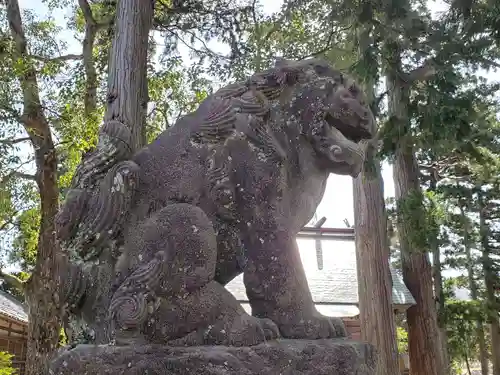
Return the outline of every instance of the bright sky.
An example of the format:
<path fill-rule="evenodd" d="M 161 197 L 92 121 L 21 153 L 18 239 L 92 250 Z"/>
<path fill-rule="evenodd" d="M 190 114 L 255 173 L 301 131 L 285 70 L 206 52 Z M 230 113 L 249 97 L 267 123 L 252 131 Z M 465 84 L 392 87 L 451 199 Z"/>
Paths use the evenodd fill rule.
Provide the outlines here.
<path fill-rule="evenodd" d="M 317 210 L 317 218 L 324 216 L 328 218 L 324 226 L 329 227 L 345 227 L 344 219 L 347 219 L 351 225 L 354 224 L 353 209 L 352 178 L 348 177 L 332 175 L 329 179 L 326 192 L 323 200 Z M 394 187 L 392 173 L 392 167 L 385 162 L 382 169 L 382 173 L 385 187 L 384 192 L 386 197 L 394 196 Z M 32 9 L 41 16 L 46 15 L 48 11 L 44 3 L 31 0 L 20 0 L 20 4 L 21 8 L 25 8 Z M 76 41 L 70 33 L 61 33 L 60 38 L 67 43 L 67 53 L 81 53 L 81 46 L 80 42 Z M 264 7 L 265 13 L 271 13 L 278 10 L 281 6 L 283 0 L 260 0 Z M 440 0 L 438 1 L 429 1 L 429 6 L 434 14 L 447 10 L 447 5 Z M 339 243 L 335 252 L 337 256 L 342 257 L 342 254 L 352 253 L 354 250 L 354 243 L 341 245 Z M 59 11 L 52 15 L 58 23 L 63 27 L 66 23 L 65 17 L 68 15 L 63 11 Z M 491 73 L 484 75 L 493 80 L 500 80 L 500 73 Z M 210 46 L 220 50 L 222 45 L 214 41 Z M 187 48 L 181 49 L 181 53 L 188 62 Z"/>

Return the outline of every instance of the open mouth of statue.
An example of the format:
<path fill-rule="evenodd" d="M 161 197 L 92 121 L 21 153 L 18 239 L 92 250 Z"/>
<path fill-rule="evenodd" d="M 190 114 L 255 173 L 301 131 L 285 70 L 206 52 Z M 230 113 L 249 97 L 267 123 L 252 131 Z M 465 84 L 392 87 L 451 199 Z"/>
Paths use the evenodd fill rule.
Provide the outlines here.
<path fill-rule="evenodd" d="M 369 131 L 367 126 L 365 127 L 363 123 L 355 127 L 345 122 L 335 118 L 329 113 L 327 113 L 325 119 L 328 123 L 331 126 L 338 130 L 344 137 L 353 142 L 358 143 L 364 139 L 369 139 L 373 137 L 373 134 Z"/>
<path fill-rule="evenodd" d="M 345 116 L 327 113 L 324 118 L 328 125 L 324 128 L 324 132 L 320 138 L 319 147 L 320 153 L 328 160 L 328 164 L 327 168 L 333 173 L 356 177 L 360 172 L 362 168 L 364 157 L 364 148 L 360 144 L 360 140 L 369 139 L 373 137 L 370 119 L 359 118 L 359 121 L 350 121 L 349 117 Z"/>

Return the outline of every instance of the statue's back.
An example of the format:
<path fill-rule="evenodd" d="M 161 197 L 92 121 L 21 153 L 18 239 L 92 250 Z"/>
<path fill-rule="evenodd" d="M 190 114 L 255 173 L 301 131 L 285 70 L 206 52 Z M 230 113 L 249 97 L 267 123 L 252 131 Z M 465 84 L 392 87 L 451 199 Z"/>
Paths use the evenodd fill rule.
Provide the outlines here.
<path fill-rule="evenodd" d="M 140 171 L 136 197 L 136 202 L 156 201 L 160 204 L 166 204 L 170 201 L 174 202 L 187 201 L 191 203 L 198 204 L 201 198 L 205 166 L 208 153 L 207 149 L 194 144 L 191 139 L 198 121 L 197 114 L 193 113 L 179 120 L 177 124 L 160 134 L 153 142 L 134 154 L 133 160 L 139 167 Z"/>

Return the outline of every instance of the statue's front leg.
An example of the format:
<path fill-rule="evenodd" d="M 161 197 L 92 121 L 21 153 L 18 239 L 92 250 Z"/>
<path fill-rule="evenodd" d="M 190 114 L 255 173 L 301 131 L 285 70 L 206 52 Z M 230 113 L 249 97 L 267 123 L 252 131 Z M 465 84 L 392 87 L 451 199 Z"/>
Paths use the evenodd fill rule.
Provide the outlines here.
<path fill-rule="evenodd" d="M 292 338 L 315 339 L 347 336 L 341 319 L 322 316 L 315 308 L 307 282 L 294 234 L 286 231 L 262 230 L 250 230 L 245 239 L 248 261 L 244 274 L 244 281 L 253 315 L 260 318 L 268 318 L 276 323 L 282 336 L 286 338 Z"/>

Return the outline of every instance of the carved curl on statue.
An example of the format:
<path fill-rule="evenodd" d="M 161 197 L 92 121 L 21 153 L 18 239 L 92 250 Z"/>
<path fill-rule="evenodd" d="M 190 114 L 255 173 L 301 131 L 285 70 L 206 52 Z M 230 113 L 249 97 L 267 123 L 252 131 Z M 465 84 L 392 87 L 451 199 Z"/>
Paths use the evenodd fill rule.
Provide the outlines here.
<path fill-rule="evenodd" d="M 316 311 L 305 277 L 295 239 L 297 232 L 310 220 L 323 196 L 328 175 L 332 173 L 355 176 L 360 172 L 364 157 L 359 141 L 374 136 L 374 119 L 361 91 L 351 79 L 319 59 L 299 61 L 279 60 L 274 68 L 252 75 L 247 81 L 228 85 L 207 98 L 196 111 L 184 117 L 150 144 L 132 155 L 130 149 L 130 133 L 124 125 L 114 120 L 103 125 L 96 150 L 86 157 L 78 169 L 66 202 L 58 218 L 59 235 L 70 255 L 71 263 L 80 270 L 70 277 L 86 279 L 105 249 L 113 248 L 109 284 L 96 287 L 107 290 L 106 317 L 116 344 L 123 345 L 141 342 L 195 345 L 207 344 L 252 345 L 277 337 L 314 339 L 344 336 L 345 330 L 340 320 L 323 316 Z M 95 296 L 86 283 L 68 280 L 66 294 L 80 309 L 96 305 Z M 242 272 L 253 315 L 248 315 L 224 285 Z M 94 324 L 91 314 L 87 314 L 87 324 Z"/>

